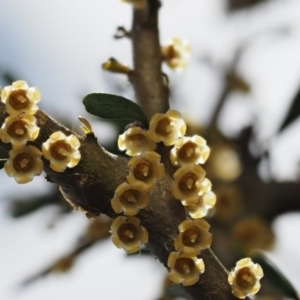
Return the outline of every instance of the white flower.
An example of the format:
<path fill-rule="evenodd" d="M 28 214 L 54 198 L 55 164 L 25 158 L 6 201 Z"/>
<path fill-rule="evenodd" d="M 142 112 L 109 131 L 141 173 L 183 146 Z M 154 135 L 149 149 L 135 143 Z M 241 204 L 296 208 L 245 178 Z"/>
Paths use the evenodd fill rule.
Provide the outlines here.
<path fill-rule="evenodd" d="M 140 225 L 140 220 L 135 217 L 130 217 L 118 216 L 113 222 L 111 226 L 112 241 L 118 248 L 122 248 L 128 253 L 133 253 L 138 251 L 141 249 L 142 245 L 148 242 L 148 232 L 144 227 Z"/>
<path fill-rule="evenodd" d="M 202 218 L 206 216 L 208 212 L 208 210 L 215 206 L 216 200 L 216 195 L 212 192 L 207 192 L 209 193 L 203 195 L 199 197 L 196 203 L 191 205 L 188 205 L 185 207 L 190 216 L 194 219 Z M 184 205 L 186 204 L 185 201 L 180 202 Z"/>
<path fill-rule="evenodd" d="M 202 219 L 198 219 L 196 220 L 185 220 L 179 224 L 178 228 L 180 233 L 174 241 L 174 245 L 176 250 L 181 251 L 186 248 L 190 248 L 194 250 L 197 256 L 201 250 L 210 247 L 212 240 L 212 235 L 209 231 L 210 226 L 206 220 Z"/>
<path fill-rule="evenodd" d="M 59 131 L 54 133 L 53 133 L 45 143 L 43 143 L 42 148 L 43 156 L 50 161 L 50 166 L 54 171 L 59 172 L 63 172 L 67 167 L 72 168 L 76 166 L 79 162 L 81 158 L 81 155 L 79 150 L 80 144 L 79 140 L 72 134 L 68 136 Z"/>
<path fill-rule="evenodd" d="M 24 81 L 19 80 L 14 82 L 11 86 L 4 87 L 1 93 L 1 100 L 6 106 L 6 110 L 9 115 L 17 115 L 21 117 L 26 114 L 33 115 L 38 109 L 37 103 L 41 100 L 41 93 L 37 88 L 33 87 L 29 87 L 27 83 Z"/>
<path fill-rule="evenodd" d="M 148 135 L 155 143 L 162 142 L 167 146 L 173 145 L 176 141 L 176 140 L 184 135 L 186 131 L 186 125 L 179 112 L 175 110 L 168 110 L 166 114 L 162 114 L 158 113 L 154 114 L 150 122 L 149 126 Z"/>
<path fill-rule="evenodd" d="M 206 141 L 201 137 L 197 135 L 192 136 L 194 137 L 182 137 L 175 142 L 175 144 L 170 153 L 170 159 L 173 165 L 177 166 L 180 165 L 182 166 L 190 164 L 204 164 L 207 159 L 209 155 L 210 151 L 209 147 L 206 145 Z"/>
<path fill-rule="evenodd" d="M 196 203 L 199 197 L 199 196 L 203 194 L 203 183 L 208 183 L 208 179 L 204 181 L 205 171 L 201 166 L 197 165 L 186 165 L 188 166 L 180 167 L 174 174 L 174 182 L 171 188 L 172 193 L 175 198 L 185 202 L 185 205 L 192 205 Z M 204 186 L 206 190 L 206 185 L 204 185 Z"/>
<path fill-rule="evenodd" d="M 14 177 L 18 184 L 22 184 L 27 183 L 31 181 L 35 175 L 40 175 L 43 169 L 43 163 L 41 159 L 41 155 L 42 155 L 41 151 L 37 148 L 33 146 L 27 146 L 22 149 L 14 149 L 10 150 L 9 154 L 9 158 L 4 166 L 6 172 L 9 177 Z"/>
<path fill-rule="evenodd" d="M 125 215 L 132 216 L 138 214 L 139 210 L 148 206 L 150 201 L 150 197 L 149 193 L 143 191 L 143 189 L 139 189 L 138 187 L 134 188 L 126 182 L 124 182 L 116 189 L 114 197 L 111 201 L 112 207 L 116 213 L 124 212 Z"/>
<path fill-rule="evenodd" d="M 0 130 L 0 136 L 1 140 L 5 143 L 11 143 L 14 148 L 21 148 L 25 146 L 28 141 L 34 141 L 37 137 L 39 133 L 39 128 L 36 124 L 36 118 L 31 115 L 26 115 L 20 119 L 17 115 L 13 115 L 6 118 L 6 119 Z"/>
<path fill-rule="evenodd" d="M 164 58 L 168 66 L 173 69 L 177 70 L 181 70 L 187 67 L 188 62 L 190 55 L 191 49 L 189 43 L 178 38 L 174 38 L 170 41 L 169 41 L 167 45 L 161 48 L 161 51 Z"/>
<path fill-rule="evenodd" d="M 131 186 L 136 189 L 147 192 L 151 190 L 155 187 L 157 181 L 164 176 L 165 172 L 164 164 L 160 163 L 160 158 L 161 158 L 159 154 L 153 151 L 147 151 L 139 156 L 132 157 L 129 161 L 128 166 L 129 164 L 129 175 L 126 177 Z"/>
<path fill-rule="evenodd" d="M 140 155 L 142 153 L 146 151 L 151 151 L 155 149 L 156 148 L 156 144 L 152 141 L 149 138 L 147 132 L 143 129 L 139 127 L 132 127 L 128 129 L 123 133 L 123 134 L 119 136 L 118 141 L 118 146 L 121 151 L 126 150 L 126 154 L 132 156 Z"/>
<path fill-rule="evenodd" d="M 182 284 L 185 286 L 189 286 L 195 284 L 199 279 L 200 274 L 204 272 L 205 268 L 204 263 L 202 259 L 197 259 L 196 255 L 194 250 L 190 249 L 185 249 L 184 251 L 178 252 L 171 252 L 169 256 L 167 264 L 170 269 L 169 273 L 169 277 L 171 281 L 178 284 Z"/>
<path fill-rule="evenodd" d="M 259 290 L 261 286 L 259 280 L 264 276 L 263 271 L 259 264 L 254 264 L 250 258 L 245 258 L 240 260 L 236 263 L 236 267 L 229 273 L 228 277 L 228 281 L 232 286 L 232 292 L 237 298 L 243 299 L 249 295 L 255 295 Z"/>

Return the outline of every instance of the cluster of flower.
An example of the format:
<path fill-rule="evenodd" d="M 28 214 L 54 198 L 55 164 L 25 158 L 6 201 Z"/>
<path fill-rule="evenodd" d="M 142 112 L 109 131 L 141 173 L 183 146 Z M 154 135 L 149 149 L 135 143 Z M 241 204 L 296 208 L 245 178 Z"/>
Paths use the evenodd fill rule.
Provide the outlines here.
<path fill-rule="evenodd" d="M 148 242 L 148 234 L 145 228 L 141 226 L 138 218 L 133 216 L 149 205 L 150 199 L 149 193 L 153 190 L 157 182 L 165 173 L 164 165 L 160 161 L 160 155 L 154 152 L 157 143 L 162 142 L 167 146 L 173 146 L 170 152 L 170 160 L 173 165 L 178 168 L 173 175 L 174 180 L 171 189 L 172 195 L 182 203 L 191 219 L 183 221 L 178 227 L 179 234 L 174 241 L 175 251 L 170 253 L 167 264 L 169 268 L 169 278 L 175 283 L 187 286 L 195 284 L 199 279 L 200 274 L 205 270 L 203 259 L 197 257 L 203 249 L 210 247 L 212 240 L 212 234 L 208 232 L 211 225 L 203 219 L 216 202 L 216 196 L 211 190 L 211 183 L 205 176 L 205 171 L 199 164 L 205 163 L 211 151 L 203 138 L 199 136 L 188 137 L 184 136 L 186 131 L 186 124 L 181 118 L 180 113 L 174 110 L 170 110 L 165 114 L 155 114 L 151 119 L 148 131 L 138 127 L 132 127 L 126 130 L 124 134 L 119 136 L 118 143 L 120 150 L 125 150 L 128 155 L 133 156 L 128 163 L 129 167 L 128 183 L 123 183 L 116 189 L 114 197 L 111 202 L 114 211 L 125 215 L 116 218 L 111 227 L 112 237 L 114 244 L 130 253 L 138 251 L 142 245 Z M 228 279 L 234 293 L 237 297 L 242 298 L 249 294 L 255 294 L 260 288 L 259 279 L 264 275 L 259 265 L 253 263 L 250 259 L 246 258 L 238 262 L 236 267 L 229 275 Z"/>
<path fill-rule="evenodd" d="M 182 119 L 180 113 L 174 110 L 170 110 L 165 114 L 155 114 L 151 119 L 148 131 L 138 127 L 132 127 L 119 137 L 118 144 L 120 150 L 125 150 L 128 155 L 133 156 L 129 161 L 129 174 L 127 178 L 128 183 L 123 183 L 117 188 L 111 204 L 116 213 L 122 213 L 126 216 L 116 218 L 112 225 L 111 231 L 114 244 L 130 253 L 138 251 L 144 243 L 148 242 L 148 235 L 146 229 L 141 226 L 138 218 L 132 216 L 137 214 L 139 210 L 147 207 L 150 201 L 149 193 L 156 185 L 157 180 L 163 177 L 165 173 L 164 165 L 160 161 L 160 155 L 154 151 L 157 143 L 162 142 L 167 146 L 174 146 L 170 152 L 170 161 L 175 167 L 180 166 L 174 174 L 174 183 L 172 189 L 172 193 L 175 198 L 179 199 L 193 218 L 200 218 L 206 215 L 208 211 L 215 203 L 215 196 L 211 191 L 211 183 L 204 178 L 205 172 L 198 164 L 206 161 L 210 151 L 204 139 L 199 136 L 185 137 L 186 125 Z M 179 226 L 179 234 L 174 243 L 176 251 L 171 253 L 168 260 L 168 265 L 170 269 L 170 277 L 173 282 L 191 285 L 198 281 L 200 273 L 204 272 L 204 260 L 196 258 L 201 250 L 210 246 L 213 236 L 208 232 L 209 224 L 203 219 L 196 220 L 185 220 Z"/>
<path fill-rule="evenodd" d="M 79 150 L 80 142 L 74 135 L 67 136 L 59 131 L 52 134 L 49 138 L 42 146 L 42 151 L 32 145 L 26 146 L 27 142 L 33 142 L 38 137 L 40 130 L 36 123 L 36 119 L 34 116 L 38 109 L 37 103 L 41 100 L 41 94 L 37 88 L 28 86 L 27 82 L 19 80 L 15 82 L 10 86 L 4 87 L 1 93 L 1 101 L 5 104 L 8 115 L 0 130 L 0 139 L 5 143 L 11 143 L 12 149 L 9 153 L 9 158 L 5 164 L 5 170 L 8 176 L 13 176 L 18 183 L 23 184 L 31 181 L 35 175 L 40 175 L 43 169 L 42 155 L 50 161 L 50 167 L 57 172 L 63 172 L 68 167 L 73 167 L 77 165 L 81 157 Z"/>

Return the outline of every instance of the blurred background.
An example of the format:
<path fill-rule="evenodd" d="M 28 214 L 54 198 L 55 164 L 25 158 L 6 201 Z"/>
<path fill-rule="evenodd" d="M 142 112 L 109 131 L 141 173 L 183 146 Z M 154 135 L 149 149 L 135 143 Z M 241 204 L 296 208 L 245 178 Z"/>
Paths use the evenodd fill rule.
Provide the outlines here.
<path fill-rule="evenodd" d="M 180 110 L 188 124 L 189 134 L 203 134 L 212 150 L 205 168 L 218 198 L 217 205 L 208 218 L 214 237 L 212 248 L 228 269 L 232 268 L 238 258 L 252 254 L 254 249 L 262 249 L 266 255 L 285 275 L 296 290 L 300 291 L 300 259 L 298 238 L 300 229 L 300 164 L 299 117 L 300 113 L 300 2 L 296 0 L 163 0 L 160 15 L 161 44 L 175 37 L 190 41 L 192 52 L 188 68 L 182 72 L 174 72 L 164 65 L 164 72 L 169 76 L 171 93 L 171 107 Z M 88 294 L 109 300 L 120 299 L 146 300 L 163 299 L 184 299 L 182 292 L 164 280 L 167 271 L 146 251 L 128 257 L 123 250 L 117 249 L 108 238 L 109 220 L 103 217 L 90 222 L 81 212 L 73 213 L 54 185 L 46 183 L 42 176 L 25 185 L 19 185 L 1 169 L 0 224 L 0 299 L 8 300 L 63 299 L 81 299 Z M 116 40 L 112 37 L 120 25 L 130 29 L 132 13 L 130 6 L 118 0 L 54 1 L 28 0 L 24 1 L 0 0 L 0 86 L 5 86 L 20 78 L 39 88 L 43 95 L 40 108 L 62 123 L 75 130 L 80 130 L 77 116 L 81 115 L 90 120 L 100 143 L 116 153 L 116 137 L 122 129 L 115 124 L 98 120 L 85 112 L 82 102 L 84 96 L 93 91 L 99 91 L 118 94 L 134 100 L 132 87 L 124 76 L 103 72 L 100 65 L 111 57 L 131 66 L 131 45 L 127 38 Z M 279 300 L 288 293 L 276 286 L 272 273 L 263 283 L 264 287 L 261 294 Z"/>

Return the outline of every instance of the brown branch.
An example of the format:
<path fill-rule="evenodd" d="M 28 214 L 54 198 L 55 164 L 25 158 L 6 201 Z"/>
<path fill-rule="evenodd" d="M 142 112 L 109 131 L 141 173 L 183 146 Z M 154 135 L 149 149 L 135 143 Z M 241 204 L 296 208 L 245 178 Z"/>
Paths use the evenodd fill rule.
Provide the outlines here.
<path fill-rule="evenodd" d="M 130 79 L 133 85 L 138 103 L 143 109 L 146 114 L 149 118 L 155 113 L 168 111 L 169 105 L 168 99 L 169 95 L 168 87 L 164 85 L 161 67 L 162 62 L 160 49 L 158 23 L 158 15 L 159 1 L 155 0 L 151 0 L 145 9 L 134 10 L 133 15 L 133 21 L 131 33 L 133 48 L 134 74 Z"/>

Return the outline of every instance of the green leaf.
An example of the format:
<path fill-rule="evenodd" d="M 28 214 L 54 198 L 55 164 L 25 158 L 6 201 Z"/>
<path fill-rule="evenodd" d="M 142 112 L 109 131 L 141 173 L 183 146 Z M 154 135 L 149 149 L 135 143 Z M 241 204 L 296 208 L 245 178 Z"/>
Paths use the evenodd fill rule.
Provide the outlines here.
<path fill-rule="evenodd" d="M 87 112 L 104 119 L 124 119 L 138 121 L 142 122 L 146 126 L 148 126 L 148 120 L 141 108 L 135 103 L 125 98 L 118 95 L 103 93 L 91 93 L 84 97 L 83 102 L 85 106 Z"/>
<path fill-rule="evenodd" d="M 276 288 L 283 293 L 283 295 L 291 298 L 292 299 L 299 300 L 299 297 L 297 292 L 290 282 L 289 281 L 281 272 L 266 256 L 259 252 L 258 252 L 253 255 L 252 256 L 252 260 L 256 263 L 260 264 L 264 272 L 264 277 L 269 280 L 272 285 Z"/>
<path fill-rule="evenodd" d="M 299 89 L 293 100 L 289 110 L 279 130 L 279 132 L 283 131 L 283 130 L 300 116 L 300 89 Z"/>

